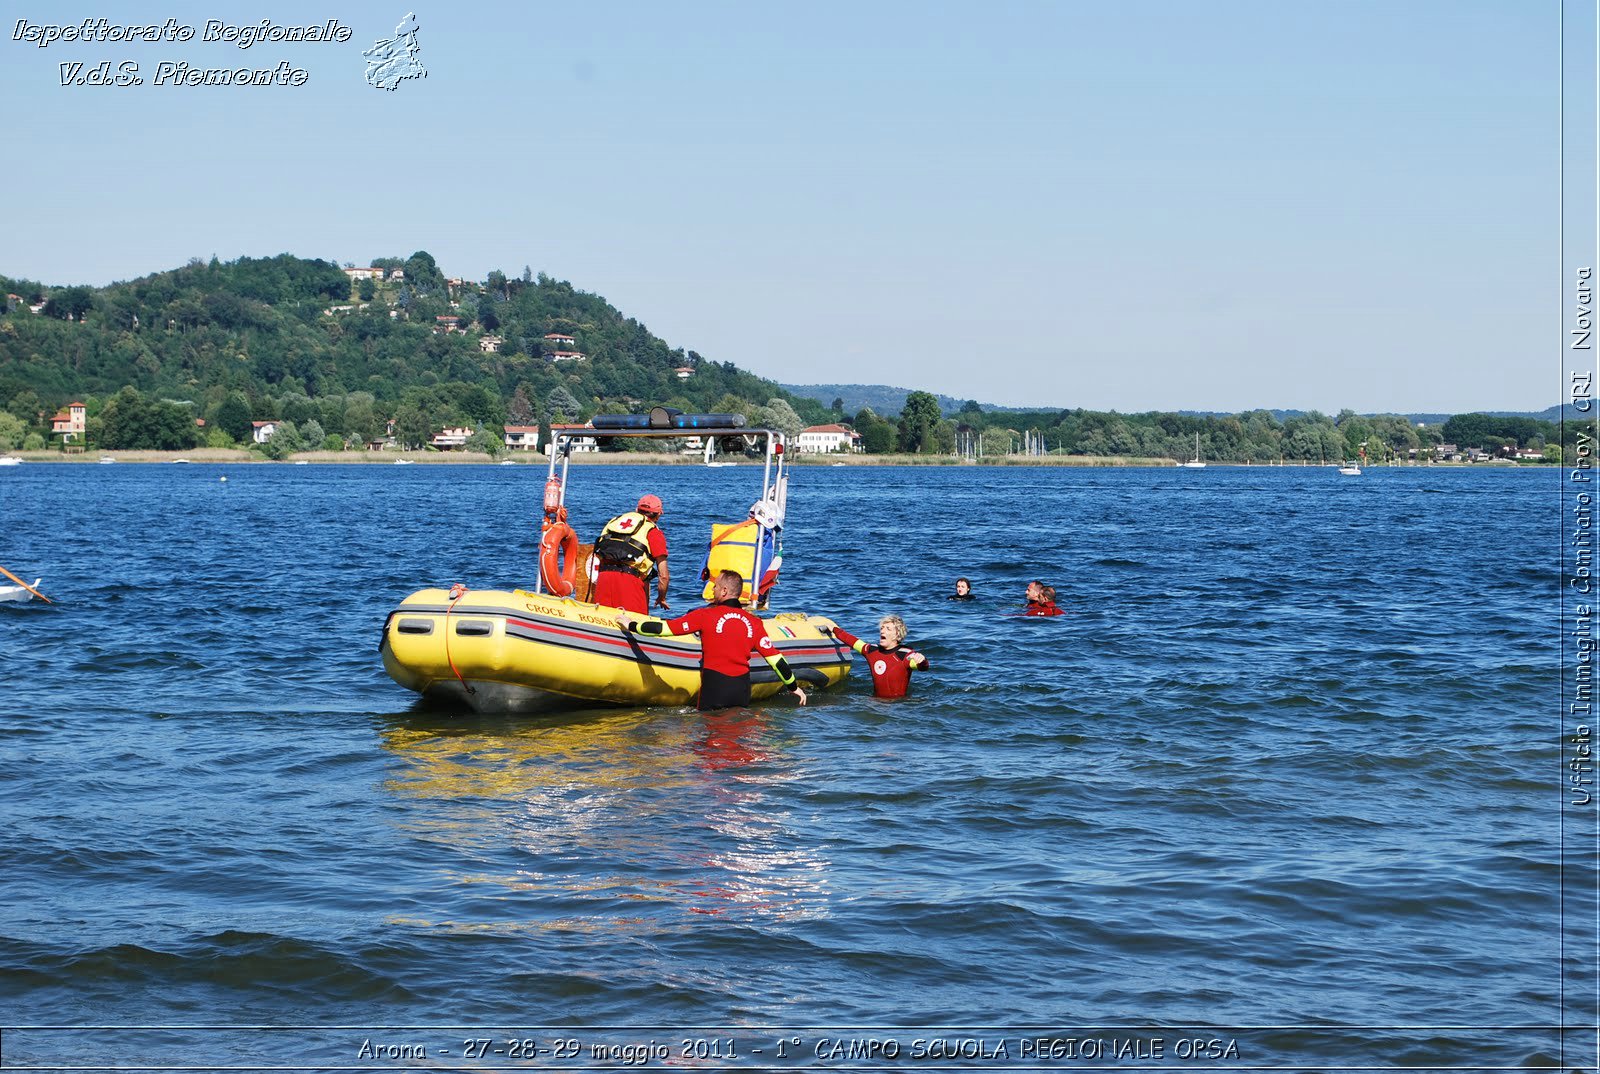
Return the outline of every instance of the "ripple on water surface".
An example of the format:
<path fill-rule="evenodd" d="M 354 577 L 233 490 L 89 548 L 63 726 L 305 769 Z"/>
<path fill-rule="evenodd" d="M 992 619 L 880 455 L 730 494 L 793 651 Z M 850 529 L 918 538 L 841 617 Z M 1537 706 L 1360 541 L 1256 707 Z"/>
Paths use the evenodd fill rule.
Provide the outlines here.
<path fill-rule="evenodd" d="M 24 467 L 7 478 L 7 517 L 58 521 L 9 533 L 8 564 L 46 576 L 59 605 L 0 609 L 12 681 L 0 706 L 8 902 L 0 924 L 0 990 L 16 1023 L 203 1021 L 229 1009 L 266 1022 L 495 1020 L 593 1023 L 1004 1024 L 1519 1025 L 1554 1021 L 1558 866 L 1550 846 L 1554 654 L 1528 627 L 1549 618 L 1553 478 L 1527 473 L 1380 473 L 1359 488 L 1328 485 L 1324 472 L 801 469 L 793 480 L 783 604 L 832 616 L 860 635 L 896 612 L 932 662 L 905 702 L 874 700 L 865 683 L 751 712 L 582 711 L 547 719 L 446 714 L 419 705 L 383 675 L 374 650 L 384 615 L 410 589 L 459 581 L 482 589 L 530 582 L 538 467 L 233 467 L 224 485 L 205 467 Z M 581 533 L 646 488 L 666 498 L 678 607 L 684 607 L 711 518 L 742 517 L 752 492 L 720 470 L 586 469 L 570 496 Z M 1291 1028 L 1256 1040 L 1256 1058 L 1312 1065 L 1327 1041 Z M 1017 618 L 1024 583 L 1054 583 L 1068 614 L 1050 622 Z M 1391 1043 L 1383 1061 L 1457 1050 L 1453 1039 Z M 945 600 L 956 575 L 972 578 L 977 600 Z M 1514 1063 L 1545 1045 L 1491 1048 Z"/>

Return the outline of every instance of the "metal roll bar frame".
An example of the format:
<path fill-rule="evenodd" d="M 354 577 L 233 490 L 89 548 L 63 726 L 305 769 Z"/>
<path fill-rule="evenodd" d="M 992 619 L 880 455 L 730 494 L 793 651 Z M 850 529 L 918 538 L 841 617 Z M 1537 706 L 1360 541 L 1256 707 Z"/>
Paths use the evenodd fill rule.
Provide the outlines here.
<path fill-rule="evenodd" d="M 786 515 L 788 482 L 786 436 L 778 430 L 745 426 L 741 415 L 737 426 L 724 428 L 674 427 L 669 424 L 657 424 L 659 407 L 650 414 L 650 427 L 596 428 L 589 426 L 552 431 L 549 458 L 548 479 L 559 479 L 558 513 L 563 512 L 573 445 L 578 439 L 685 439 L 696 436 L 717 439 L 741 437 L 748 443 L 763 445 L 764 463 L 761 500 L 773 504 L 777 523 L 772 528 L 775 536 L 774 556 L 782 552 L 782 530 Z M 758 608 L 767 606 L 760 592 L 760 580 L 763 576 L 762 541 L 756 541 L 753 575 L 751 580 L 752 604 Z M 537 576 L 535 592 L 545 593 L 543 575 L 541 570 Z"/>

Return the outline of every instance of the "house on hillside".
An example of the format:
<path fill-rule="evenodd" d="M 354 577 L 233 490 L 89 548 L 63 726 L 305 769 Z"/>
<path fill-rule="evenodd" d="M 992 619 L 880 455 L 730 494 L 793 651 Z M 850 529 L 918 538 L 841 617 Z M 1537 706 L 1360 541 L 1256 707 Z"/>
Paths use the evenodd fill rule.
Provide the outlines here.
<path fill-rule="evenodd" d="M 268 443 L 276 432 L 281 422 L 274 420 L 263 420 L 261 421 L 252 421 L 252 439 L 254 443 L 261 444 Z"/>
<path fill-rule="evenodd" d="M 795 451 L 805 454 L 820 454 L 844 450 L 858 452 L 862 449 L 860 435 L 853 430 L 837 424 L 826 424 L 805 428 L 795 440 Z"/>
<path fill-rule="evenodd" d="M 539 428 L 538 424 L 530 425 L 515 425 L 509 424 L 505 426 L 504 442 L 507 449 L 517 451 L 536 451 L 539 437 Z"/>
<path fill-rule="evenodd" d="M 366 268 L 347 268 L 342 271 L 353 281 L 370 280 L 382 280 L 384 273 L 382 269 L 370 267 Z"/>
<path fill-rule="evenodd" d="M 462 450 L 474 431 L 471 427 L 448 427 L 435 434 L 430 440 L 430 445 L 439 451 Z"/>
<path fill-rule="evenodd" d="M 484 353 L 498 353 L 505 341 L 502 337 L 494 335 L 485 335 L 479 341 L 480 351 Z"/>
<path fill-rule="evenodd" d="M 82 440 L 86 432 L 86 406 L 81 402 L 75 401 L 70 403 L 61 411 L 51 418 L 51 436 L 61 435 L 64 444 Z"/>
<path fill-rule="evenodd" d="M 583 360 L 587 357 L 584 353 L 571 351 L 555 351 L 549 357 L 551 361 L 559 362 L 566 361 L 579 361 Z"/>
<path fill-rule="evenodd" d="M 567 346 L 576 346 L 576 338 L 566 334 L 551 332 L 542 337 L 553 344 Z"/>
<path fill-rule="evenodd" d="M 682 366 L 674 369 L 675 375 L 680 379 L 687 379 L 693 375 L 695 371 L 694 367 L 690 366 Z"/>

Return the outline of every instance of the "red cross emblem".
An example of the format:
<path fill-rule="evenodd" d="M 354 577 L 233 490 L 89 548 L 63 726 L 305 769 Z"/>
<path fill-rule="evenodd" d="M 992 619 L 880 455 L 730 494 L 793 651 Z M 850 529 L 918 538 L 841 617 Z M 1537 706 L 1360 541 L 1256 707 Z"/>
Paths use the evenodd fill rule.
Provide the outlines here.
<path fill-rule="evenodd" d="M 625 531 L 630 530 L 635 524 L 634 519 L 626 519 L 619 523 L 618 528 Z"/>

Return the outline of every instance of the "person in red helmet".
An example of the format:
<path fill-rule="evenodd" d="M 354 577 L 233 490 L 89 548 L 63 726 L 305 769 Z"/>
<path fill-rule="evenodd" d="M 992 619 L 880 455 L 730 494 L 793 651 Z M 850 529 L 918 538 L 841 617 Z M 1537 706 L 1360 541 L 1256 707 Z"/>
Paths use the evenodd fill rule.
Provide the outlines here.
<path fill-rule="evenodd" d="M 669 580 L 667 541 L 658 523 L 664 508 L 662 502 L 655 494 L 645 494 L 638 502 L 636 509 L 610 520 L 594 543 L 593 554 L 598 573 L 592 599 L 594 603 L 646 614 L 650 609 L 648 581 L 654 575 L 657 589 L 656 607 L 669 610 L 667 599 Z"/>

